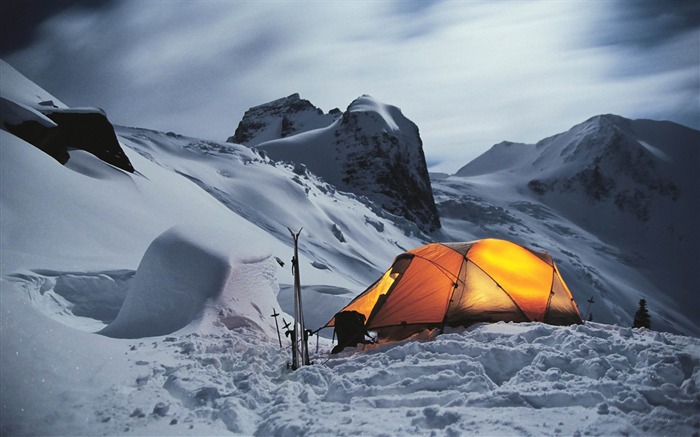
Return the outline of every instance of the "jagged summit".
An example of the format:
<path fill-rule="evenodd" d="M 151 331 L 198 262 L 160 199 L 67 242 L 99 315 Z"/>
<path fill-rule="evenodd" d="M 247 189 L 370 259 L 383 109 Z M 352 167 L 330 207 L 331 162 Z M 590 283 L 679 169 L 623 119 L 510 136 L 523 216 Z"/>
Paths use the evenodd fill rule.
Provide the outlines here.
<path fill-rule="evenodd" d="M 237 127 L 233 136 L 228 138 L 227 142 L 243 144 L 251 147 L 263 142 L 279 138 L 283 138 L 306 131 L 328 126 L 339 117 L 341 113 L 339 109 L 334 109 L 326 114 L 306 99 L 302 99 L 298 93 L 290 95 L 249 109 Z"/>
<path fill-rule="evenodd" d="M 298 99 L 297 94 L 250 109 L 235 132 L 256 132 L 247 143 L 267 152 L 274 159 L 304 164 L 310 170 L 341 189 L 367 197 L 392 214 L 405 218 L 415 223 L 424 231 L 432 231 L 440 228 L 439 217 L 435 206 L 418 127 L 401 113 L 399 108 L 383 103 L 368 95 L 364 95 L 352 101 L 344 113 L 333 111 L 326 115 L 306 101 Z M 299 130 L 283 135 L 282 127 L 290 123 Z M 300 108 L 293 113 L 292 108 Z"/>
<path fill-rule="evenodd" d="M 459 170 L 456 176 L 469 177 L 492 173 L 507 174 L 509 180 L 540 196 L 546 196 L 559 203 L 581 202 L 582 205 L 609 204 L 636 221 L 646 222 L 653 219 L 657 204 L 663 201 L 697 203 L 698 188 L 697 167 L 699 160 L 700 132 L 674 123 L 645 120 L 631 120 L 616 115 L 606 114 L 593 117 L 567 131 L 544 139 L 533 145 L 504 143 L 499 144 Z M 693 214 L 698 209 L 689 205 Z"/>
<path fill-rule="evenodd" d="M 616 115 L 606 114 L 593 117 L 564 132 L 548 137 L 534 144 L 501 142 L 457 171 L 456 176 L 467 177 L 494 172 L 509 172 L 529 178 L 543 178 L 560 177 L 594 167 L 604 168 L 618 176 L 625 175 L 640 182 L 652 176 L 636 174 L 642 169 L 651 169 L 663 176 L 673 177 L 671 173 L 677 174 L 679 170 L 674 164 L 672 172 L 669 168 L 674 163 L 679 164 L 681 173 L 692 172 L 697 164 L 698 148 L 698 131 L 670 122 L 646 120 L 632 120 Z"/>

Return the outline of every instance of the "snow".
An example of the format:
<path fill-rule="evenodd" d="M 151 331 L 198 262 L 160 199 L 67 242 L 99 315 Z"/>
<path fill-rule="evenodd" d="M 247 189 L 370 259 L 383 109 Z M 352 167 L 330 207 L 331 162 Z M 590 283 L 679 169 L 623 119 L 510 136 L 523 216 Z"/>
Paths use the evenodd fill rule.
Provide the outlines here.
<path fill-rule="evenodd" d="M 54 106 L 58 108 L 68 108 L 65 104 L 39 86 L 26 78 L 6 62 L 0 58 L 0 87 L 2 90 L 2 96 L 8 100 L 31 107 L 51 107 L 38 104 L 42 103 L 49 104 L 49 102 Z"/>
<path fill-rule="evenodd" d="M 179 223 L 206 223 L 245 235 L 247 240 L 257 237 L 261 243 L 270 238 L 249 222 L 231 216 L 230 211 L 210 196 L 202 196 L 202 190 L 189 181 L 152 163 L 132 150 L 125 151 L 140 173 L 131 175 L 101 161 L 89 153 L 72 150 L 69 165 L 64 167 L 43 152 L 4 131 L 0 131 L 0 159 L 3 231 L 0 237 L 4 253 L 13 255 L 1 257 L 0 266 L 3 275 L 28 266 L 58 270 L 94 270 L 118 268 L 135 269 L 148 245 L 162 232 Z"/>
<path fill-rule="evenodd" d="M 697 242 L 700 238 L 699 180 L 697 176 L 700 148 L 700 132 L 672 123 L 646 120 L 628 120 L 618 116 L 601 115 L 532 145 L 508 143 L 498 144 L 451 177 L 432 182 L 445 233 L 460 239 L 493 237 L 512 239 L 530 247 L 541 248 L 552 254 L 580 308 L 592 296 L 597 303 L 592 308 L 596 321 L 628 325 L 641 297 L 653 301 L 657 329 L 700 335 L 696 308 L 700 305 L 700 278 L 696 273 L 700 255 Z M 539 192 L 532 189 L 532 181 L 540 181 Z"/>
<path fill-rule="evenodd" d="M 404 118 L 399 109 L 394 106 L 385 104 L 368 95 L 363 95 L 351 103 L 348 109 L 349 112 L 368 113 L 375 113 L 379 115 L 381 122 L 386 124 L 389 129 L 395 131 L 401 130 L 398 123 Z"/>
<path fill-rule="evenodd" d="M 484 175 L 485 174 L 492 174 L 496 172 L 514 167 L 519 167 L 523 164 L 527 164 L 532 158 L 534 150 L 534 145 L 530 145 L 506 142 L 502 142 L 493 146 L 488 152 L 478 157 L 459 170 L 455 175 L 460 177 Z"/>
<path fill-rule="evenodd" d="M 156 238 L 148 248 L 136 272 L 134 280 L 116 318 L 99 333 L 118 338 L 140 338 L 170 334 L 195 325 L 210 323 L 212 319 L 218 318 L 225 324 L 252 324 L 265 327 L 268 334 L 274 335 L 274 328 L 269 317 L 261 312 L 259 305 L 280 312 L 276 299 L 277 283 L 275 279 L 275 266 L 270 253 L 258 247 L 259 253 L 251 252 L 242 255 L 235 250 L 237 242 L 236 235 L 228 235 L 220 230 L 181 225 L 170 229 Z"/>
<path fill-rule="evenodd" d="M 35 109 L 24 104 L 0 97 L 0 112 L 3 122 L 13 125 L 18 125 L 26 121 L 35 121 L 45 127 L 57 127 L 56 123 Z"/>
<path fill-rule="evenodd" d="M 400 252 L 423 244 L 428 237 L 365 200 L 341 191 L 301 167 L 272 161 L 247 147 L 134 128 L 117 127 L 118 138 L 137 172 L 126 173 L 81 150 L 72 150 L 66 166 L 2 129 L 0 138 L 0 435 L 695 435 L 700 427 L 700 338 L 624 327 L 640 290 L 650 283 L 624 251 L 565 218 L 562 212 L 487 175 L 442 178 L 434 190 L 445 214 L 441 237 L 471 240 L 487 232 L 550 251 L 581 306 L 590 292 L 596 292 L 595 323 L 568 327 L 510 323 L 482 324 L 443 332 L 427 331 L 401 342 L 363 345 L 330 357 L 332 331 L 310 337 L 313 365 L 290 371 L 289 338 L 277 333 L 273 311 L 280 325 L 291 320 L 291 239 L 287 228 L 301 229 L 300 269 L 307 326 L 316 329 L 379 276 Z M 39 101 L 56 100 L 2 62 L 2 97 L 31 109 Z M 693 333 L 697 324 L 661 295 L 647 296 L 653 326 Z M 636 125 L 644 142 L 660 148 L 648 124 Z M 383 111 L 382 123 L 400 118 L 389 108 L 374 108 Z M 659 148 L 677 162 L 678 150 Z"/>
<path fill-rule="evenodd" d="M 312 348 L 315 364 L 293 372 L 285 368 L 290 355 L 271 338 L 251 325 L 231 330 L 221 326 L 175 335 L 128 340 L 113 339 L 79 332 L 40 316 L 16 294 L 3 293 L 3 375 L 18 371 L 32 379 L 3 379 L 3 434 L 215 435 L 375 435 L 472 434 L 598 435 L 641 434 L 691 435 L 699 425 L 700 339 L 593 323 L 584 326 L 556 327 L 533 323 L 480 325 L 441 334 L 427 332 L 405 342 L 362 346 L 331 357 Z M 325 339 L 320 346 L 324 352 L 330 347 Z M 11 328 L 20 323 L 19 333 Z"/>
<path fill-rule="evenodd" d="M 640 140 L 639 143 L 646 149 L 658 158 L 668 162 L 672 162 L 672 160 L 669 155 L 659 148 L 652 145 L 645 141 Z"/>

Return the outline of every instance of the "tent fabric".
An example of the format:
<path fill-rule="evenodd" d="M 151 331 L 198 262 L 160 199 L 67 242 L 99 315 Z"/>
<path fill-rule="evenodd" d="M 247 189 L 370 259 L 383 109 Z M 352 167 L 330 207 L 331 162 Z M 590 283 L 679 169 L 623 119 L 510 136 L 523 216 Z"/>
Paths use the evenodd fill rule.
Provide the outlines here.
<path fill-rule="evenodd" d="M 537 321 L 559 325 L 582 324 L 580 313 L 570 291 L 566 285 L 550 255 L 543 252 L 536 252 L 512 242 L 498 239 L 484 239 L 471 242 L 433 243 L 413 249 L 398 256 L 389 270 L 378 280 L 340 311 L 357 311 L 366 317 L 366 329 L 378 332 L 383 337 L 402 338 L 429 327 L 464 326 L 479 322 L 510 321 L 516 322 Z M 334 326 L 333 318 L 326 326 Z"/>

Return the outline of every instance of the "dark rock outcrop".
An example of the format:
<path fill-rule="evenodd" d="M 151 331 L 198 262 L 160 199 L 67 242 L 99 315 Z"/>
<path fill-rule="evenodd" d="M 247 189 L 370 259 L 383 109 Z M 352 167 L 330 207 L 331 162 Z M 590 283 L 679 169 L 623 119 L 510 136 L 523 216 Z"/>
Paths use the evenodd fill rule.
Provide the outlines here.
<path fill-rule="evenodd" d="M 8 131 L 45 152 L 64 165 L 70 159 L 69 150 L 74 149 L 82 149 L 94 155 L 103 161 L 128 172 L 134 172 L 134 168 L 118 142 L 113 126 L 102 111 L 97 109 L 47 109 L 42 113 L 55 123 L 56 127 L 48 127 L 34 120 L 27 120 L 17 124 L 5 124 Z"/>
<path fill-rule="evenodd" d="M 351 104 L 337 127 L 335 144 L 343 157 L 342 168 L 342 188 L 364 195 L 378 203 L 382 208 L 393 214 L 407 219 L 415 223 L 424 231 L 434 231 L 441 227 L 438 211 L 434 201 L 430 179 L 419 133 L 417 126 L 402 115 L 398 109 L 390 107 L 397 112 L 392 115 L 389 124 L 396 123 L 399 129 L 388 129 L 383 125 L 388 121 L 372 107 L 355 107 Z M 352 103 L 368 98 L 364 96 Z"/>

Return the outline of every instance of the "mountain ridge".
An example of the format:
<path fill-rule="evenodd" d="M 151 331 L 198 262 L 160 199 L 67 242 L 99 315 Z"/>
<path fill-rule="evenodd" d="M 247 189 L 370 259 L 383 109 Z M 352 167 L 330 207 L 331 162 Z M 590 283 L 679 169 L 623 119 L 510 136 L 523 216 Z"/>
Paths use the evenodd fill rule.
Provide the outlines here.
<path fill-rule="evenodd" d="M 700 303 L 697 293 L 700 283 L 696 270 L 700 257 L 700 214 L 697 200 L 700 196 L 700 183 L 697 172 L 700 167 L 700 132 L 671 122 L 648 120 L 630 120 L 620 116 L 605 114 L 590 118 L 566 131 L 546 138 L 534 144 L 499 143 L 460 169 L 455 176 L 433 181 L 443 222 L 449 221 L 448 232 L 456 227 L 475 226 L 481 232 L 516 235 L 530 244 L 559 244 L 548 248 L 565 259 L 564 268 L 589 270 L 584 274 L 574 274 L 574 288 L 590 289 L 600 303 L 609 307 L 597 309 L 616 319 L 612 295 L 621 293 L 628 303 L 616 302 L 631 312 L 640 298 L 653 296 L 654 305 L 674 305 L 691 320 L 696 317 L 694 310 Z M 573 238 L 582 239 L 591 248 L 597 248 L 598 254 L 576 253 L 566 248 Z M 628 277 L 625 281 L 614 280 L 609 270 L 611 265 L 617 265 L 616 275 Z M 608 266 L 600 264 L 596 258 L 608 258 Z"/>
<path fill-rule="evenodd" d="M 232 143 L 242 144 L 251 147 L 271 139 L 284 138 L 292 135 L 327 126 L 337 119 L 342 114 L 338 108 L 333 109 L 326 114 L 306 99 L 302 99 L 298 93 L 294 93 L 289 96 L 277 99 L 270 102 L 255 106 L 246 111 L 242 119 L 235 130 L 234 134 L 225 141 Z"/>

